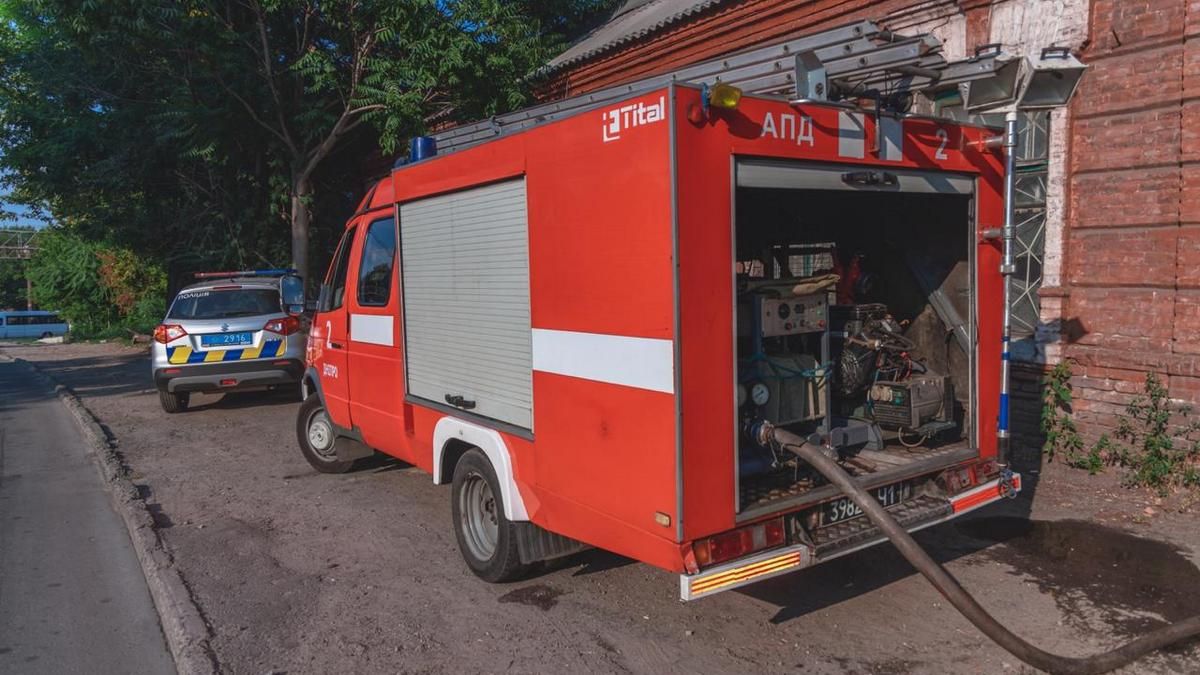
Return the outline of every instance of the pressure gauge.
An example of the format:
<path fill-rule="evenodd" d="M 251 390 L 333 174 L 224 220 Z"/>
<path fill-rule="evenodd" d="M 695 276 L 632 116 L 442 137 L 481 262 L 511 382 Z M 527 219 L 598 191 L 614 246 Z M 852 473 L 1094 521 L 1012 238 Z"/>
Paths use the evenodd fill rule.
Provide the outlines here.
<path fill-rule="evenodd" d="M 755 405 L 761 406 L 766 404 L 769 400 L 770 394 L 768 387 L 763 383 L 760 382 L 753 385 L 751 389 L 751 398 Z"/>
<path fill-rule="evenodd" d="M 748 398 L 748 393 L 746 388 L 743 384 L 738 384 L 736 388 L 737 400 L 737 405 L 739 408 L 745 405 Z"/>

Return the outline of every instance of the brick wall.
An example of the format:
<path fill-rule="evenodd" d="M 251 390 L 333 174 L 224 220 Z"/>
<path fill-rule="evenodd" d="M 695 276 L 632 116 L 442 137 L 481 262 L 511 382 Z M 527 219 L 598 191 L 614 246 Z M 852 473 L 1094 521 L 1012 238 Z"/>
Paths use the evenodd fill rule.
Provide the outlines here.
<path fill-rule="evenodd" d="M 1200 23 L 1200 3 L 1183 0 L 1092 0 L 1089 40 L 1082 57 L 1090 66 L 1073 103 L 1071 117 L 1067 229 L 1063 286 L 1060 290 L 1065 344 L 1061 354 L 1077 361 L 1076 418 L 1090 438 L 1115 425 L 1115 418 L 1141 389 L 1147 371 L 1154 370 L 1164 377 L 1174 398 L 1195 402 L 1200 389 L 1200 44 L 1195 39 Z"/>

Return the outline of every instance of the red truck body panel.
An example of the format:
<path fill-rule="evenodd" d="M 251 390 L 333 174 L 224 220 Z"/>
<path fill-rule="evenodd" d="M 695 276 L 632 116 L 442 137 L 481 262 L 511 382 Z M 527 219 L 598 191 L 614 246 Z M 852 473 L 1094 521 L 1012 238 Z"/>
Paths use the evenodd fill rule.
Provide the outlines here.
<path fill-rule="evenodd" d="M 979 144 L 992 132 L 947 121 L 905 117 L 901 158 L 839 156 L 839 117 L 849 111 L 832 105 L 793 105 L 774 99 L 744 97 L 736 110 L 716 110 L 700 125 L 688 120 L 700 104 L 699 89 L 678 85 L 632 96 L 628 101 L 584 112 L 450 154 L 401 167 L 372 191 L 349 224 L 361 230 L 378 219 L 396 217 L 398 204 L 524 175 L 527 185 L 530 318 L 533 329 L 645 339 L 669 346 L 673 382 L 651 388 L 539 370 L 532 372 L 533 426 L 531 434 L 450 410 L 441 404 L 406 396 L 400 282 L 385 307 L 359 307 L 355 299 L 363 235 L 354 237 L 344 312 L 391 325 L 391 345 L 357 343 L 352 325 L 340 386 L 348 379 L 349 406 L 328 408 L 335 424 L 358 431 L 369 446 L 434 473 L 434 427 L 449 416 L 498 430 L 511 458 L 513 479 L 531 521 L 551 531 L 675 572 L 685 572 L 689 541 L 735 528 L 735 430 L 732 260 L 733 166 L 736 157 L 765 157 L 828 163 L 947 171 L 976 177 L 976 225 L 979 231 L 1002 225 L 1002 155 Z M 981 457 L 994 456 L 999 383 L 1002 286 L 998 245 L 978 239 L 975 245 L 978 331 L 978 440 Z M 327 391 L 329 372 L 322 367 L 327 316 L 316 317 L 309 353 Z M 874 144 L 875 119 L 860 112 L 868 149 Z"/>

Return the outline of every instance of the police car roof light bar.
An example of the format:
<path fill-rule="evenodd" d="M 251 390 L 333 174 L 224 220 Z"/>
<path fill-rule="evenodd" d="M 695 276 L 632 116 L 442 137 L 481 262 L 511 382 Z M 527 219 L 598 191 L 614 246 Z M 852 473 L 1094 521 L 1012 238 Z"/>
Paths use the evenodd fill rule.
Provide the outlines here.
<path fill-rule="evenodd" d="M 287 268 L 282 268 L 278 269 L 248 270 L 223 272 L 197 272 L 194 276 L 198 279 L 213 279 L 239 277 L 274 277 L 299 274 L 295 269 Z"/>

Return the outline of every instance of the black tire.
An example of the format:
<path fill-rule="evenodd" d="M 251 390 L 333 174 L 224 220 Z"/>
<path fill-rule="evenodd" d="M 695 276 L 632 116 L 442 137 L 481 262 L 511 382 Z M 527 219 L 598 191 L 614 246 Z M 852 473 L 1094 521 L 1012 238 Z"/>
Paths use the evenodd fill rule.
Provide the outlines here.
<path fill-rule="evenodd" d="M 189 392 L 170 393 L 159 389 L 159 397 L 161 405 L 164 411 L 171 414 L 186 411 L 189 405 L 190 397 Z"/>
<path fill-rule="evenodd" d="M 297 437 L 302 453 L 311 466 L 319 472 L 334 474 L 345 473 L 352 468 L 355 460 L 338 460 L 336 453 L 338 439 L 333 424 L 324 408 L 319 396 L 313 395 L 303 401 L 297 416 Z"/>
<path fill-rule="evenodd" d="M 474 448 L 467 451 L 456 464 L 452 481 L 452 514 L 454 531 L 460 550 L 467 565 L 479 578 L 492 583 L 508 582 L 519 578 L 528 572 L 529 566 L 521 564 L 517 543 L 515 527 L 505 516 L 502 495 L 495 472 L 490 462 L 481 450 Z"/>

